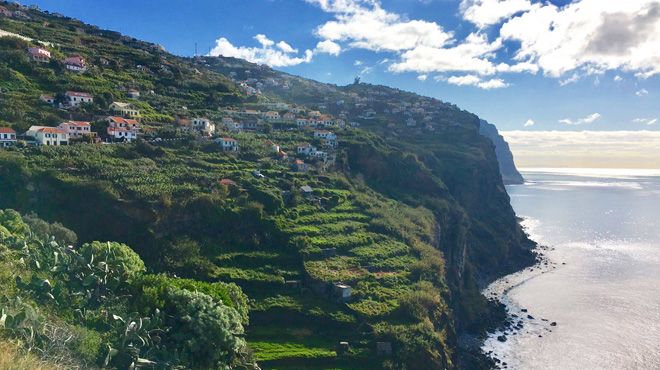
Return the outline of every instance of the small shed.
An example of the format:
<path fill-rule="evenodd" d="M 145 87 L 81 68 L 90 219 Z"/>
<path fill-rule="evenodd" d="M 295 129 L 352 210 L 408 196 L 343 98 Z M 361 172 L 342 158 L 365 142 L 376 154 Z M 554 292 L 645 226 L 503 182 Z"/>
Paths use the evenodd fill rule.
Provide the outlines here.
<path fill-rule="evenodd" d="M 334 285 L 334 289 L 336 293 L 342 301 L 347 301 L 351 298 L 352 294 L 352 287 L 346 284 L 342 283 L 335 283 Z"/>
<path fill-rule="evenodd" d="M 345 341 L 341 341 L 338 345 L 336 351 L 337 355 L 341 355 L 346 354 L 350 352 L 350 347 L 349 342 Z"/>
<path fill-rule="evenodd" d="M 300 289 L 302 286 L 302 284 L 300 280 L 286 280 L 285 282 L 285 286 L 290 289 Z"/>

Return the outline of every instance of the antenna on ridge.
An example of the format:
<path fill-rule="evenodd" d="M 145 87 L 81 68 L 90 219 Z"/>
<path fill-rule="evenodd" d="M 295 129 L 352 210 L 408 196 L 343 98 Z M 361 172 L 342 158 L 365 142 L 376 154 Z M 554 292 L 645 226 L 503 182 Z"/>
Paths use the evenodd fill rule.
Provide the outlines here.
<path fill-rule="evenodd" d="M 197 48 L 197 42 L 195 42 L 195 49 L 194 56 L 196 57 L 198 55 Z"/>

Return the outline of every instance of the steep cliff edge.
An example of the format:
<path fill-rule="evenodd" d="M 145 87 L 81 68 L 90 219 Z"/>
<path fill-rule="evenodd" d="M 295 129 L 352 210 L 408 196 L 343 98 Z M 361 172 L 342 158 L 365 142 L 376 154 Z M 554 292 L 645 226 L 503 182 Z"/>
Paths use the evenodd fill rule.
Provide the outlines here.
<path fill-rule="evenodd" d="M 491 140 L 491 141 L 495 147 L 495 151 L 498 161 L 502 178 L 505 184 L 506 185 L 521 184 L 525 181 L 522 176 L 516 168 L 513 155 L 508 144 L 505 140 L 499 133 L 495 125 L 491 124 L 484 120 L 480 120 L 480 134 Z"/>

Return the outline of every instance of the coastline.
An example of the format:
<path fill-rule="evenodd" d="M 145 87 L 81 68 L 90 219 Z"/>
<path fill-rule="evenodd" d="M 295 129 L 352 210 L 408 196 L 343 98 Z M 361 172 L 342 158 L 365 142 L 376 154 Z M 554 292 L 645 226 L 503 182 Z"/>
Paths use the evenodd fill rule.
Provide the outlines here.
<path fill-rule="evenodd" d="M 496 326 L 490 328 L 481 340 L 480 346 L 481 354 L 487 358 L 492 368 L 499 369 L 517 368 L 511 354 L 511 340 L 524 331 L 528 333 L 535 333 L 541 338 L 545 332 L 550 332 L 559 324 L 549 318 L 537 317 L 525 307 L 521 307 L 509 298 L 508 294 L 516 288 L 534 279 L 557 269 L 562 264 L 550 260 L 547 254 L 553 248 L 540 244 L 539 237 L 532 232 L 539 221 L 526 217 L 520 217 L 524 220 L 520 223 L 530 239 L 537 244 L 533 251 L 537 257 L 536 263 L 521 270 L 497 279 L 482 290 L 482 295 L 499 307 L 504 313 L 503 317 Z"/>

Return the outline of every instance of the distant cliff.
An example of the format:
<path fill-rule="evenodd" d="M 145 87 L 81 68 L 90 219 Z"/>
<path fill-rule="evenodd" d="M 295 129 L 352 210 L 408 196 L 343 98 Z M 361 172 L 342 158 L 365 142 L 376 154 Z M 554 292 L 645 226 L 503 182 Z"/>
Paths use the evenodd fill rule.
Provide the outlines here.
<path fill-rule="evenodd" d="M 512 153 L 508 144 L 499 133 L 495 125 L 488 123 L 487 121 L 481 120 L 480 130 L 480 134 L 490 139 L 495 146 L 496 155 L 498 160 L 501 174 L 503 180 L 506 185 L 515 184 L 521 184 L 525 181 L 517 169 L 515 165 Z"/>

